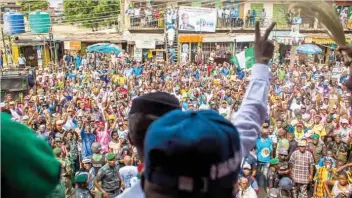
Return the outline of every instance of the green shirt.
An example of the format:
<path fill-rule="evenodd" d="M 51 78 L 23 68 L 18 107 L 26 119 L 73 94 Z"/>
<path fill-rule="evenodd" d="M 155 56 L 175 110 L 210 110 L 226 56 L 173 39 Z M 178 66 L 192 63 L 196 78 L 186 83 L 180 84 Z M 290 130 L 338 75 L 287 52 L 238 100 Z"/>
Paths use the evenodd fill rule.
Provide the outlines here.
<path fill-rule="evenodd" d="M 120 180 L 118 175 L 119 173 L 119 167 L 120 166 L 116 165 L 112 168 L 107 164 L 105 164 L 98 172 L 96 176 L 96 178 L 98 181 L 102 181 L 102 188 L 106 191 L 112 191 L 116 190 L 120 188 Z"/>

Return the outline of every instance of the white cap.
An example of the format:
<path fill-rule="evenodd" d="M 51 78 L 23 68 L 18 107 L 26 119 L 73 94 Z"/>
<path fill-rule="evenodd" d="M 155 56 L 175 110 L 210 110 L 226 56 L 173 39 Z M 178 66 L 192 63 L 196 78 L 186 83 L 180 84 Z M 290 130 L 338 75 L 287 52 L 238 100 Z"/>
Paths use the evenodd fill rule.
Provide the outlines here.
<path fill-rule="evenodd" d="M 22 117 L 22 120 L 28 120 L 29 118 L 30 117 L 26 115 Z"/>
<path fill-rule="evenodd" d="M 247 163 L 245 163 L 242 168 L 245 169 L 251 169 L 251 165 Z"/>
<path fill-rule="evenodd" d="M 346 124 L 350 123 L 349 122 L 347 119 L 343 119 L 342 118 L 341 123 Z"/>

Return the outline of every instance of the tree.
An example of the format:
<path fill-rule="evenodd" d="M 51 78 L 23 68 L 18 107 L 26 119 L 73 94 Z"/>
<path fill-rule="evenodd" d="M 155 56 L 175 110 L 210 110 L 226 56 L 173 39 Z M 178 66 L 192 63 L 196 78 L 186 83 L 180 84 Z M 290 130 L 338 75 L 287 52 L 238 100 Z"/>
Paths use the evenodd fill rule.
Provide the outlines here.
<path fill-rule="evenodd" d="M 27 17 L 29 13 L 29 11 L 31 12 L 37 10 L 47 11 L 49 4 L 48 0 L 34 0 L 36 1 L 30 0 L 21 0 L 21 10 Z"/>
<path fill-rule="evenodd" d="M 85 0 L 81 1 L 71 0 L 64 0 L 65 17 L 65 21 L 73 23 L 77 23 L 86 27 L 90 27 L 93 31 L 97 30 L 99 26 L 105 25 L 109 25 L 109 26 L 113 24 L 117 21 L 118 17 L 120 11 L 119 0 Z"/>

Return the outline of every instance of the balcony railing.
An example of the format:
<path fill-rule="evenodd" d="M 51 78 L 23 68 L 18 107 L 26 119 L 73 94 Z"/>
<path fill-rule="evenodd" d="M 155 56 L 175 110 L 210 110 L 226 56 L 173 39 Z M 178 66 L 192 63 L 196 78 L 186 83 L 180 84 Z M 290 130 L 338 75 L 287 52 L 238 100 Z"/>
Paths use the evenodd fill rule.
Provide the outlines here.
<path fill-rule="evenodd" d="M 161 16 L 157 17 L 153 16 L 143 16 L 139 17 L 130 17 L 130 29 L 156 29 L 163 29 L 164 27 L 164 18 Z"/>
<path fill-rule="evenodd" d="M 254 29 L 256 21 L 261 21 L 261 27 L 264 28 L 268 27 L 272 21 L 277 21 L 277 25 L 276 25 L 275 29 L 280 30 L 291 30 L 292 25 L 290 21 L 280 20 L 278 22 L 276 18 L 264 18 L 258 17 L 245 19 L 240 17 L 236 18 L 227 18 L 217 17 L 217 30 L 242 30 L 240 29 L 249 30 Z M 135 17 L 130 17 L 130 29 L 160 29 L 158 30 L 164 29 L 165 20 L 162 15 L 158 17 L 151 16 Z M 323 30 L 323 27 L 315 21 L 314 17 L 310 18 L 303 19 L 303 21 L 300 25 L 300 30 Z M 344 30 L 348 30 L 346 27 Z"/>

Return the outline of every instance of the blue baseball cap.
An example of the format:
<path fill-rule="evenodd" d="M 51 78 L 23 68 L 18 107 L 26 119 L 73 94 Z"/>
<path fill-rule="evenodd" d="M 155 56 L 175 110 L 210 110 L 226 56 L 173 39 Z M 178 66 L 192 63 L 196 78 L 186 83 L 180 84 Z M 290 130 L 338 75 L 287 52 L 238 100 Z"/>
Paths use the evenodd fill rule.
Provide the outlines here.
<path fill-rule="evenodd" d="M 234 125 L 216 112 L 211 110 L 197 111 L 190 111 L 184 112 L 180 110 L 173 110 L 152 123 L 148 129 L 145 141 L 144 152 L 145 162 L 144 177 L 149 182 L 160 186 L 190 194 L 205 193 L 211 195 L 222 197 L 232 197 L 233 185 L 237 178 L 239 167 L 241 161 L 240 150 L 240 142 L 238 133 Z"/>

